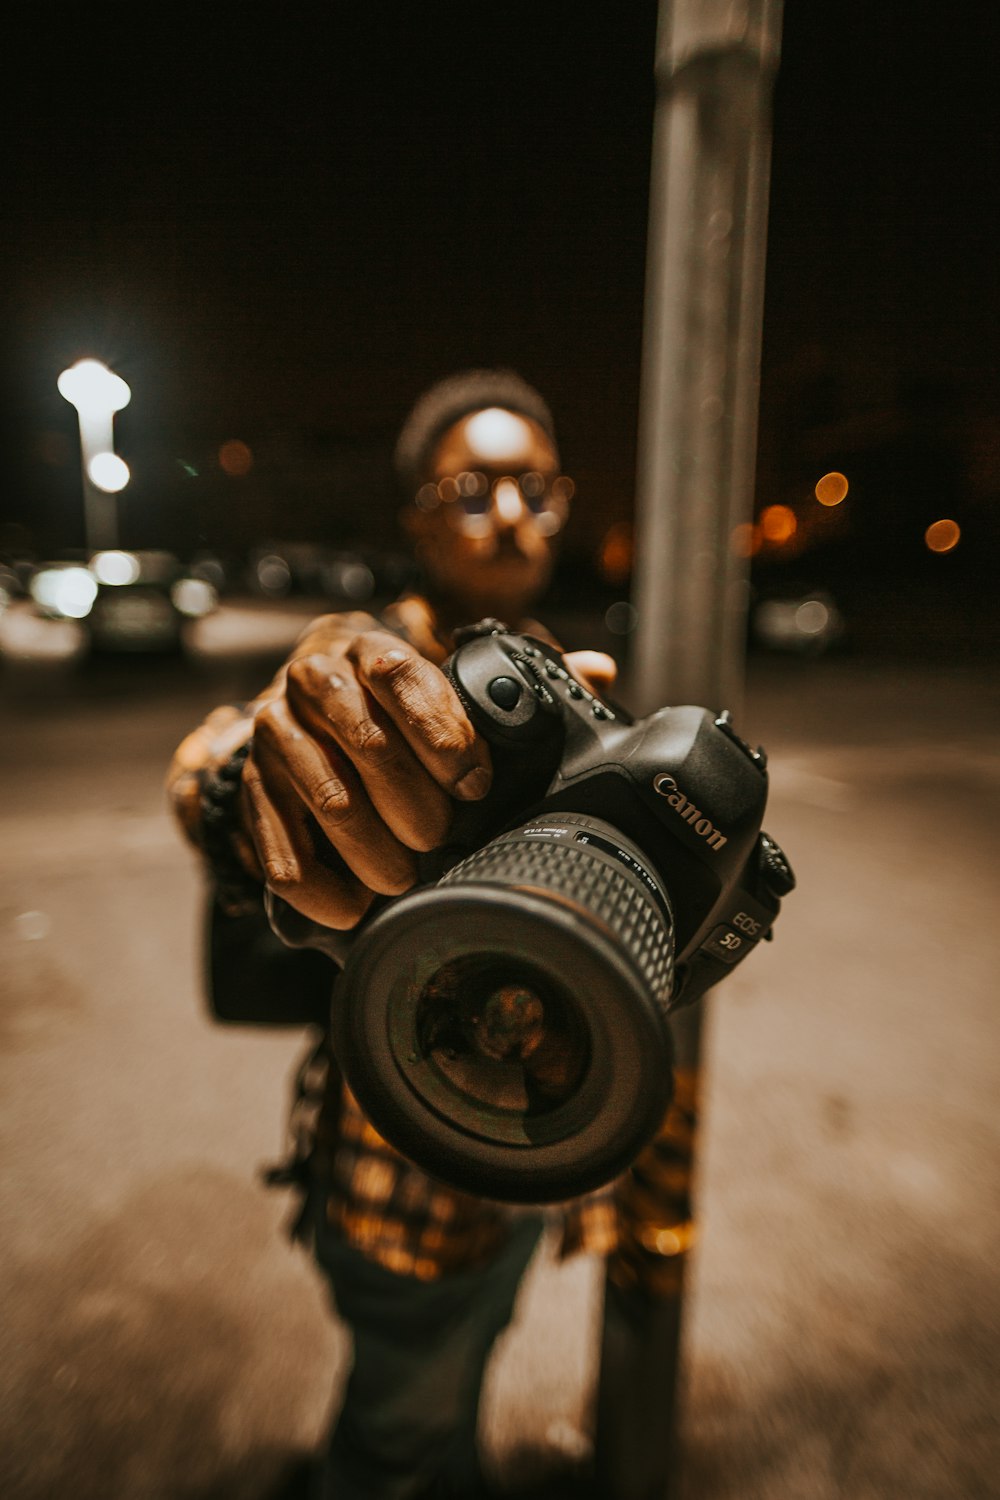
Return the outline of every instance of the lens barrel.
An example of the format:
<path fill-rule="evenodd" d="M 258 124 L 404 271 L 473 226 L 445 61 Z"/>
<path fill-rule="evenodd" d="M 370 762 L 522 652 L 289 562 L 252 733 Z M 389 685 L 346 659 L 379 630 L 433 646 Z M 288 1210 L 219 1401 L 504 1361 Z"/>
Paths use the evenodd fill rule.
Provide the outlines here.
<path fill-rule="evenodd" d="M 622 1171 L 656 1130 L 670 1101 L 672 1056 L 666 1016 L 673 982 L 673 921 L 669 898 L 638 848 L 604 821 L 572 812 L 539 817 L 503 834 L 455 866 L 439 883 L 396 900 L 358 936 L 334 995 L 334 1041 L 347 1081 L 380 1134 L 433 1176 L 480 1197 L 525 1203 L 561 1201 L 604 1184 Z"/>

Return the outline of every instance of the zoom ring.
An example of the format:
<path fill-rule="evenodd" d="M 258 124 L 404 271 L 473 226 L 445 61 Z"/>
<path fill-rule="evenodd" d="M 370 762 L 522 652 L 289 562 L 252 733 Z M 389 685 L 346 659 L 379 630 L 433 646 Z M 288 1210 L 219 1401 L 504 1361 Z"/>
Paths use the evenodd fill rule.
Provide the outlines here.
<path fill-rule="evenodd" d="M 610 934 L 640 974 L 661 1011 L 666 1014 L 673 988 L 674 972 L 672 927 L 655 899 L 630 872 L 613 859 L 579 843 L 526 836 L 517 832 L 500 838 L 478 850 L 450 870 L 439 883 L 443 885 L 485 883 L 552 894 L 585 909 Z"/>

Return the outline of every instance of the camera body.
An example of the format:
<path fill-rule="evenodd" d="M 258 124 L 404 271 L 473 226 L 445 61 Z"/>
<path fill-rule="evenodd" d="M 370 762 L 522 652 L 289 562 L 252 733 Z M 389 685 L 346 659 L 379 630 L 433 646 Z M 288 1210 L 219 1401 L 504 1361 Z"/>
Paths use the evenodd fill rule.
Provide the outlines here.
<path fill-rule="evenodd" d="M 561 1201 L 602 1185 L 626 1168 L 659 1127 L 672 1097 L 671 1009 L 693 1002 L 734 967 L 770 932 L 794 877 L 780 848 L 760 829 L 767 795 L 766 757 L 738 738 L 727 715 L 692 706 L 666 708 L 638 721 L 594 695 L 569 673 L 559 652 L 544 642 L 488 619 L 459 633 L 459 646 L 444 667 L 470 719 L 490 745 L 495 778 L 484 800 L 457 805 L 447 845 L 421 857 L 420 886 L 380 905 L 353 935 L 294 932 L 271 905 L 272 924 L 287 940 L 321 947 L 344 966 L 334 988 L 331 1021 L 333 1044 L 347 1081 L 379 1133 L 432 1175 L 482 1197 L 522 1203 Z"/>
<path fill-rule="evenodd" d="M 768 788 L 765 752 L 750 748 L 735 732 L 729 714 L 692 706 L 666 707 L 638 721 L 594 696 L 569 673 L 559 652 L 539 639 L 508 632 L 498 621 L 486 620 L 459 633 L 461 644 L 444 667 L 475 727 L 492 746 L 495 782 L 486 800 L 460 807 L 447 847 L 436 852 L 421 874 L 444 873 L 458 858 L 497 834 L 512 818 L 534 817 L 539 825 L 534 837 L 567 840 L 569 831 L 545 832 L 545 816 L 565 810 L 598 818 L 618 829 L 646 858 L 638 877 L 669 900 L 674 916 L 674 974 L 669 1007 L 693 1002 L 747 956 L 761 939 L 770 939 L 782 897 L 795 887 L 794 876 L 780 847 L 761 828 Z M 634 856 L 616 845 L 613 857 L 631 869 Z"/>

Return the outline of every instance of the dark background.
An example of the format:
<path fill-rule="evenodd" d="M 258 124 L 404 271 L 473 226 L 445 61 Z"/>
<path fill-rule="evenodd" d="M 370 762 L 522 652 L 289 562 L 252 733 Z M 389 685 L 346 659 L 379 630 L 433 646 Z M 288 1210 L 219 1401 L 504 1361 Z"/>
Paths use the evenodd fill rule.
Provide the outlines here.
<path fill-rule="evenodd" d="M 408 404 L 431 379 L 470 364 L 508 362 L 543 389 L 557 412 L 565 465 L 579 483 L 569 556 L 592 555 L 609 525 L 632 515 L 652 102 L 655 4 L 507 6 L 472 13 L 451 5 L 331 7 L 321 20 L 273 8 L 205 11 L 196 24 L 112 8 L 39 28 L 15 23 L 11 223 L 13 315 L 7 402 L 13 455 L 2 506 L 44 556 L 83 542 L 75 413 L 55 391 L 57 373 L 81 355 L 99 356 L 131 383 L 132 403 L 116 420 L 116 441 L 134 476 L 121 502 L 123 544 L 240 549 L 271 536 L 339 543 L 395 540 L 389 449 Z M 807 523 L 786 553 L 757 558 L 755 569 L 803 571 L 844 589 L 893 582 L 960 614 L 962 593 L 988 583 L 1000 474 L 997 422 L 997 9 L 984 1 L 955 9 L 854 0 L 836 6 L 788 5 L 776 89 L 757 506 L 789 504 Z M 829 468 L 849 474 L 851 498 L 837 513 L 819 514 L 811 486 Z M 921 542 L 926 525 L 944 515 L 960 521 L 963 541 L 948 557 L 932 557 Z M 227 478 L 217 461 L 220 443 L 236 437 L 251 447 L 255 465 L 245 477 Z"/>

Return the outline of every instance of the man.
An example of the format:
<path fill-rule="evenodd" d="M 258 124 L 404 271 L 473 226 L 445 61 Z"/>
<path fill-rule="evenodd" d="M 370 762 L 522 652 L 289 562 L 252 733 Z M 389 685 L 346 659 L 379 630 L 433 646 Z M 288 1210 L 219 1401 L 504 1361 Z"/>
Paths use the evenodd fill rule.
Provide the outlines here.
<path fill-rule="evenodd" d="M 526 615 L 548 582 L 573 488 L 561 471 L 552 417 L 541 395 L 512 372 L 479 370 L 442 380 L 418 401 L 400 434 L 395 461 L 408 501 L 402 516 L 424 574 L 422 586 L 390 606 L 379 620 L 358 613 L 326 616 L 310 625 L 273 681 L 246 709 L 219 709 L 181 745 L 170 774 L 170 794 L 183 827 L 207 860 L 216 887 L 211 942 L 212 987 L 218 1013 L 242 1019 L 274 1014 L 322 1022 L 333 972 L 320 954 L 277 948 L 263 918 L 263 887 L 310 921 L 347 932 L 361 920 L 376 897 L 400 895 L 417 879 L 417 854 L 443 842 L 455 800 L 481 799 L 491 784 L 490 756 L 439 667 L 453 649 L 455 629 L 487 616 L 545 635 Z M 483 1370 L 494 1340 L 506 1323 L 541 1226 L 537 1216 L 514 1213 L 436 1184 L 386 1144 L 362 1115 L 323 1046 L 302 1075 L 299 1115 L 307 1193 L 302 1223 L 330 1280 L 338 1309 L 354 1332 L 355 1361 L 324 1469 L 322 1495 L 387 1500 L 488 1494 L 476 1453 L 475 1426 Z M 621 1251 L 628 1196 L 603 1192 L 582 1200 L 564 1215 L 563 1250 Z M 570 654 L 569 666 L 598 688 L 614 679 L 611 659 L 588 652 Z M 686 1180 L 667 1206 L 671 1224 L 687 1218 Z"/>

